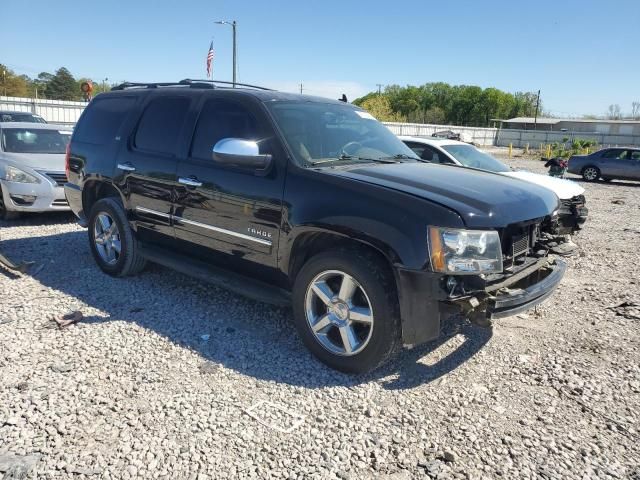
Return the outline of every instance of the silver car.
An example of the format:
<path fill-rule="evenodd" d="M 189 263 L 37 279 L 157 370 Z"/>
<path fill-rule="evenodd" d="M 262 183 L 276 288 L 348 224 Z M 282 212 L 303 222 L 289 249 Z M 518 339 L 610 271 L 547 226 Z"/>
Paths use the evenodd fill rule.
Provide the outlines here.
<path fill-rule="evenodd" d="M 46 124 L 19 122 L 0 122 L 0 218 L 7 220 L 16 218 L 23 212 L 40 212 L 70 210 L 65 197 L 63 186 L 67 179 L 65 171 L 65 151 L 71 135 L 69 128 Z"/>
<path fill-rule="evenodd" d="M 574 155 L 569 159 L 568 170 L 571 173 L 581 175 L 586 181 L 595 181 L 601 178 L 606 181 L 613 179 L 640 180 L 640 148 L 626 147 L 615 147 L 600 150 L 589 155 Z"/>

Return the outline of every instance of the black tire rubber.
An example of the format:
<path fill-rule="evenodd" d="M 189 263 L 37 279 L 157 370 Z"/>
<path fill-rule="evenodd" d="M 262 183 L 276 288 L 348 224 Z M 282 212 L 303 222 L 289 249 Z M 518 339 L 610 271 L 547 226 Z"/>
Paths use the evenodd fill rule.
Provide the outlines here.
<path fill-rule="evenodd" d="M 397 294 L 395 282 L 389 268 L 379 258 L 364 249 L 352 248 L 328 251 L 318 254 L 306 262 L 295 279 L 292 298 L 295 326 L 303 342 L 316 357 L 331 368 L 347 373 L 364 373 L 374 370 L 390 359 L 401 347 L 401 327 Z M 355 278 L 366 292 L 374 313 L 374 324 L 371 338 L 363 351 L 353 356 L 343 356 L 334 354 L 325 349 L 315 338 L 306 319 L 305 310 L 305 298 L 307 287 L 317 274 L 330 269 L 341 270 Z"/>
<path fill-rule="evenodd" d="M 583 178 L 585 181 L 594 182 L 599 180 L 601 173 L 599 169 L 597 167 L 593 166 L 587 166 L 583 168 L 581 173 Z M 597 172 L 597 176 L 596 178 L 591 180 L 586 178 L 584 172 L 588 169 L 589 169 L 592 168 Z"/>
<path fill-rule="evenodd" d="M 125 210 L 120 200 L 114 197 L 107 197 L 96 201 L 91 210 L 88 223 L 88 234 L 91 251 L 98 266 L 106 273 L 115 277 L 123 277 L 137 274 L 145 268 L 146 264 L 146 260 L 140 253 L 140 246 L 129 224 Z M 120 256 L 114 265 L 110 265 L 103 261 L 95 247 L 94 238 L 94 223 L 99 213 L 106 212 L 116 223 L 120 233 L 121 251 Z"/>
<path fill-rule="evenodd" d="M 16 220 L 20 218 L 21 214 L 20 212 L 10 211 L 6 209 L 3 198 L 3 193 L 0 187 L 0 219 L 2 220 L 9 221 Z"/>

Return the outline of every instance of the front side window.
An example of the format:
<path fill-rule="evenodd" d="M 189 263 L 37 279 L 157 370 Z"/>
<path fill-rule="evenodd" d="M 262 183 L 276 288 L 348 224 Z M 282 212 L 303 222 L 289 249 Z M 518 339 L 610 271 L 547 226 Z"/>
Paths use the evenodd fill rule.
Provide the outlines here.
<path fill-rule="evenodd" d="M 213 99 L 206 102 L 198 119 L 192 143 L 191 157 L 209 161 L 212 157 L 212 150 L 216 143 L 222 139 L 231 138 L 260 141 L 256 119 L 246 108 L 239 104 L 225 100 Z"/>
<path fill-rule="evenodd" d="M 630 155 L 630 158 L 634 160 L 640 160 L 640 151 L 638 150 L 632 150 L 634 151 L 629 151 Z"/>
<path fill-rule="evenodd" d="M 17 128 L 3 128 L 1 134 L 2 151 L 16 153 L 59 154 L 64 154 L 70 138 L 69 132 L 60 130 Z"/>
<path fill-rule="evenodd" d="M 181 130 L 189 108 L 190 100 L 186 97 L 160 97 L 152 100 L 147 106 L 139 122 L 134 142 L 137 149 L 158 153 L 171 155 L 176 153 L 176 148 Z"/>
<path fill-rule="evenodd" d="M 297 163 L 303 166 L 311 166 L 319 163 L 340 161 L 347 162 L 373 161 L 387 159 L 417 159 L 416 154 L 399 139 L 386 127 L 365 111 L 358 110 L 349 105 L 345 105 L 305 102 L 275 102 L 267 103 Z"/>
<path fill-rule="evenodd" d="M 461 164 L 468 167 L 494 172 L 506 172 L 511 171 L 509 167 L 493 157 L 479 150 L 475 147 L 471 145 L 443 145 L 442 148 L 446 151 Z"/>

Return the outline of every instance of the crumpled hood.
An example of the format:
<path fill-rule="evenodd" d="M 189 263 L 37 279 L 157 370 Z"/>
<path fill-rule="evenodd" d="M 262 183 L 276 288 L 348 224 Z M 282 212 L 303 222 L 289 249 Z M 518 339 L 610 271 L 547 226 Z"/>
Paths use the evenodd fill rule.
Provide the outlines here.
<path fill-rule="evenodd" d="M 578 195 L 584 194 L 585 190 L 583 187 L 572 181 L 526 171 L 518 170 L 517 171 L 501 172 L 501 174 L 517 178 L 537 184 L 550 189 L 562 200 L 570 199 Z"/>
<path fill-rule="evenodd" d="M 65 154 L 44 154 L 22 153 L 0 152 L 0 163 L 7 162 L 19 168 L 23 166 L 29 167 L 35 170 L 53 172 L 65 172 Z"/>
<path fill-rule="evenodd" d="M 353 179 L 405 192 L 448 207 L 459 214 L 467 226 L 476 228 L 493 227 L 498 228 L 513 223 L 544 217 L 553 213 L 559 206 L 558 197 L 549 189 L 498 174 L 457 167 L 420 163 L 400 163 L 396 164 L 376 164 L 356 165 L 346 168 L 332 168 L 322 169 L 325 173 Z"/>

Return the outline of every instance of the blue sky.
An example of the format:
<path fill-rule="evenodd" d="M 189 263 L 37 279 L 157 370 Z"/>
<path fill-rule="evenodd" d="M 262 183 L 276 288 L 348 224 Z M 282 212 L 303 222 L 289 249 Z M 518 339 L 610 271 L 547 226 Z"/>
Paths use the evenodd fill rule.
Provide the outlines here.
<path fill-rule="evenodd" d="M 0 34 L 0 61 L 17 72 L 33 76 L 65 65 L 74 75 L 114 81 L 158 81 L 205 77 L 205 56 L 212 37 L 215 46 L 214 77 L 231 80 L 231 27 L 214 25 L 213 20 L 232 19 L 238 20 L 239 80 L 296 92 L 301 82 L 306 93 L 337 97 L 344 92 L 352 99 L 376 88 L 376 84 L 420 84 L 433 81 L 496 87 L 508 91 L 542 91 L 543 106 L 557 115 L 604 114 L 609 104 L 620 104 L 623 112 L 629 112 L 633 100 L 640 100 L 640 0 L 471 1 L 307 0 L 213 0 L 163 1 L 137 0 L 91 3 L 67 0 L 3 1 Z"/>

